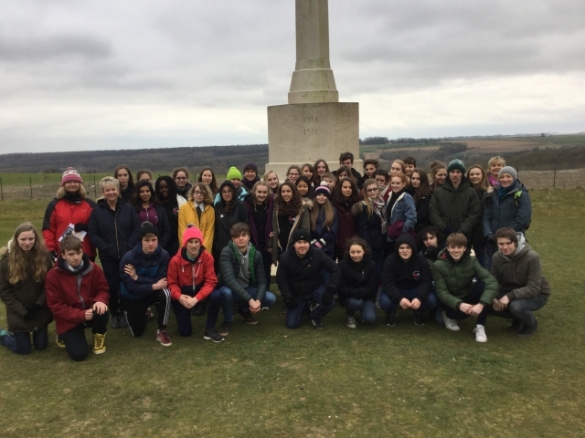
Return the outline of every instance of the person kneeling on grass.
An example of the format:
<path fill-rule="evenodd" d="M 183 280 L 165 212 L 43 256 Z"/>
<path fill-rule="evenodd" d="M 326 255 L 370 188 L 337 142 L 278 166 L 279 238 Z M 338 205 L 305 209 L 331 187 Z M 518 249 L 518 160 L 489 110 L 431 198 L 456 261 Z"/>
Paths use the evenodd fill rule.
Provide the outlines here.
<path fill-rule="evenodd" d="M 305 229 L 298 229 L 293 232 L 291 239 L 291 244 L 281 256 L 277 270 L 276 281 L 287 308 L 286 319 L 287 328 L 294 329 L 299 328 L 303 315 L 307 315 L 312 326 L 316 329 L 323 329 L 321 319 L 331 311 L 335 305 L 333 297 L 338 287 L 341 275 L 340 270 L 335 262 L 322 251 L 310 245 L 310 232 Z M 310 307 L 311 301 L 315 302 L 316 306 Z"/>
<path fill-rule="evenodd" d="M 491 271 L 500 286 L 498 299 L 493 299 L 492 310 L 488 313 L 513 319 L 511 328 L 517 330 L 519 336 L 527 337 L 532 335 L 538 328 L 538 322 L 533 312 L 540 309 L 546 304 L 551 292 L 550 285 L 542 274 L 542 269 L 539 255 L 528 246 L 523 234 L 511 228 L 500 228 L 494 235 L 498 248 L 492 259 Z"/>
<path fill-rule="evenodd" d="M 397 238 L 395 252 L 386 258 L 382 271 L 382 284 L 383 292 L 379 298 L 380 306 L 386 313 L 386 325 L 390 327 L 395 326 L 397 307 L 412 311 L 415 325 L 424 326 L 424 314 L 436 308 L 438 299 L 432 289 L 432 279 L 430 266 L 425 257 L 417 252 L 415 240 L 409 233 L 404 233 Z"/>
<path fill-rule="evenodd" d="M 362 322 L 373 323 L 376 321 L 376 309 L 375 305 L 377 289 L 377 280 L 376 265 L 370 256 L 370 250 L 365 240 L 355 236 L 347 241 L 347 249 L 346 254 L 339 264 L 341 276 L 338 292 L 341 306 L 346 308 L 346 323 L 347 327 L 353 329 L 357 327 L 355 316 L 356 311 L 360 310 Z"/>
<path fill-rule="evenodd" d="M 218 289 L 221 295 L 224 315 L 224 321 L 218 332 L 220 336 L 228 336 L 232 319 L 233 304 L 237 305 L 237 311 L 244 319 L 247 324 L 254 325 L 258 323 L 251 313 L 258 313 L 262 307 L 272 307 L 276 301 L 275 295 L 267 290 L 267 285 L 262 254 L 250 242 L 251 234 L 250 225 L 240 222 L 233 225 L 230 230 L 232 240 L 221 250 L 219 265 L 220 269 L 219 282 L 220 286 Z"/>
<path fill-rule="evenodd" d="M 54 316 L 57 332 L 69 356 L 76 361 L 86 360 L 89 350 L 85 335 L 85 328 L 91 327 L 93 334 L 93 354 L 101 354 L 106 351 L 105 338 L 109 316 L 108 307 L 109 293 L 108 284 L 101 268 L 90 260 L 88 255 L 82 252 L 82 243 L 76 236 L 69 236 L 60 241 L 60 256 L 57 261 L 56 266 L 47 273 L 45 284 L 48 305 Z"/>
<path fill-rule="evenodd" d="M 487 337 L 485 331 L 485 323 L 489 306 L 498 293 L 498 284 L 496 280 L 487 270 L 483 268 L 475 257 L 471 257 L 467 248 L 467 239 L 464 234 L 456 232 L 449 235 L 446 241 L 447 248 L 441 251 L 436 261 L 432 266 L 432 273 L 435 283 L 436 293 L 444 308 L 442 315 L 446 328 L 453 331 L 460 330 L 456 320 L 464 319 L 471 315 L 477 317 L 477 324 L 474 330 L 476 342 L 487 342 Z M 478 281 L 474 284 L 474 276 Z"/>
<path fill-rule="evenodd" d="M 124 255 L 120 263 L 120 271 L 121 281 L 120 290 L 124 305 L 126 319 L 132 336 L 139 337 L 143 334 L 149 318 L 146 312 L 150 305 L 155 304 L 158 318 L 158 327 L 156 338 L 163 346 L 171 346 L 172 342 L 166 330 L 170 308 L 170 293 L 167 287 L 167 270 L 169 262 L 169 254 L 158 244 L 158 228 L 148 222 L 143 222 L 141 229 L 141 241 L 131 250 Z"/>
<path fill-rule="evenodd" d="M 183 247 L 170 261 L 168 269 L 168 284 L 172 298 L 172 305 L 175 314 L 180 335 L 184 337 L 190 336 L 192 332 L 191 309 L 202 305 L 202 303 L 209 302 L 209 306 L 207 312 L 208 316 L 204 333 L 204 339 L 220 343 L 224 339 L 216 333 L 214 328 L 221 301 L 220 291 L 215 290 L 217 279 L 214 269 L 214 261 L 212 256 L 205 248 L 203 235 L 201 230 L 194 226 L 189 226 L 182 234 Z M 216 315 L 214 320 L 209 315 Z"/>

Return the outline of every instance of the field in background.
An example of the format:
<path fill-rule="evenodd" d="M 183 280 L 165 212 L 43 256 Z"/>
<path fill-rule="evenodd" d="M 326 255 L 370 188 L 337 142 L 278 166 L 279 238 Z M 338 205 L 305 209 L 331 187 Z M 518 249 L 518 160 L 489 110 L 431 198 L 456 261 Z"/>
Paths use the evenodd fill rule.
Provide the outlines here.
<path fill-rule="evenodd" d="M 132 339 L 126 330 L 109 330 L 106 353 L 76 364 L 51 342 L 49 349 L 22 358 L 0 348 L 1 377 L 0 382 L 0 427 L 2 437 L 186 436 L 237 437 L 376 437 L 380 436 L 485 437 L 581 437 L 585 428 L 585 326 L 581 323 L 585 307 L 585 280 L 581 272 L 585 262 L 583 218 L 585 214 L 585 190 L 533 190 L 533 221 L 528 233 L 529 244 L 540 253 L 545 274 L 552 286 L 551 300 L 538 314 L 541 329 L 531 339 L 519 339 L 507 332 L 508 322 L 498 318 L 487 319 L 488 344 L 476 344 L 472 335 L 473 321 L 464 321 L 460 332 L 453 333 L 430 321 L 423 327 L 415 327 L 409 314 L 399 311 L 397 327 L 387 328 L 380 321 L 373 327 L 360 326 L 355 331 L 345 328 L 343 311 L 338 306 L 325 320 L 325 329 L 318 333 L 305 323 L 298 331 L 285 329 L 280 296 L 275 309 L 260 314 L 258 326 L 248 326 L 236 315 L 231 334 L 221 345 L 202 340 L 203 318 L 193 318 L 194 332 L 192 338 L 179 338 L 173 315 L 169 328 L 174 344 L 166 349 L 155 341 L 155 324 L 151 322 L 142 338 Z M 0 242 L 6 242 L 18 224 L 28 219 L 40 226 L 47 200 L 0 202 Z M 5 327 L 5 312 L 0 302 L 0 327 Z M 53 340 L 54 327 L 49 328 Z"/>

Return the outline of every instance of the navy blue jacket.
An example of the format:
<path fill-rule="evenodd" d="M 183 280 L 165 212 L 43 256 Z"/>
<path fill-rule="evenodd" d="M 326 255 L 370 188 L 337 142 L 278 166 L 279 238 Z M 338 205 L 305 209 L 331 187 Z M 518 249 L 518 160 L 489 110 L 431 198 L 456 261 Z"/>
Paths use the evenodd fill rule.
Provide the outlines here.
<path fill-rule="evenodd" d="M 136 300 L 144 299 L 153 293 L 152 285 L 156 283 L 161 279 L 167 277 L 167 271 L 170 259 L 168 252 L 158 245 L 156 250 L 151 254 L 145 254 L 142 249 L 142 244 L 140 241 L 133 249 L 125 254 L 121 260 L 119 269 L 121 278 L 120 295 L 126 298 Z M 124 272 L 124 266 L 130 264 L 135 268 L 138 278 L 135 282 L 129 275 Z"/>
<path fill-rule="evenodd" d="M 140 241 L 140 221 L 136 212 L 130 204 L 126 203 L 119 197 L 114 211 L 108 205 L 106 200 L 102 199 L 97 202 L 98 206 L 92 210 L 89 221 L 88 235 L 93 245 L 98 249 L 100 259 L 120 260 L 124 254 L 134 247 Z"/>
<path fill-rule="evenodd" d="M 509 227 L 518 232 L 524 233 L 530 224 L 532 211 L 530 197 L 527 190 L 519 180 L 515 180 L 505 193 L 501 198 L 499 194 L 500 189 L 496 189 L 485 197 L 485 208 L 483 218 L 483 229 L 484 237 L 493 234 L 500 228 L 505 227 Z"/>

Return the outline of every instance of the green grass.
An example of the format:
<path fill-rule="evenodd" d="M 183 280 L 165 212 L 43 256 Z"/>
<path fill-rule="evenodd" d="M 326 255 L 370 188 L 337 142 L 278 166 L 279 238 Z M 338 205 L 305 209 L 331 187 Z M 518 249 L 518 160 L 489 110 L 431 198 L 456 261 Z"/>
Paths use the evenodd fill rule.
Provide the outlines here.
<path fill-rule="evenodd" d="M 165 349 L 154 340 L 155 324 L 151 322 L 143 338 L 132 339 L 126 330 L 109 330 L 106 353 L 76 364 L 52 343 L 47 351 L 20 357 L 0 349 L 1 376 L 0 381 L 0 430 L 3 437 L 41 436 L 45 437 L 126 436 L 310 437 L 329 436 L 485 437 L 489 436 L 534 437 L 582 436 L 585 429 L 585 366 L 583 313 L 585 304 L 582 268 L 585 262 L 583 219 L 585 212 L 585 190 L 532 191 L 534 214 L 528 237 L 532 246 L 541 254 L 546 276 L 554 290 L 548 304 L 538 314 L 541 329 L 530 339 L 519 339 L 506 332 L 507 322 L 498 318 L 487 319 L 488 344 L 474 342 L 471 320 L 461 323 L 462 331 L 453 333 L 431 321 L 424 327 L 415 327 L 409 314 L 399 313 L 397 326 L 390 329 L 381 324 L 350 330 L 344 326 L 342 309 L 337 308 L 326 318 L 323 332 L 316 332 L 306 324 L 296 331 L 285 329 L 281 301 L 272 311 L 260 313 L 258 326 L 247 326 L 237 316 L 231 333 L 221 345 L 202 340 L 203 318 L 194 318 L 194 336 L 181 339 L 171 316 L 170 332 L 174 345 Z M 4 201 L 0 206 L 0 242 L 5 242 L 19 222 L 32 216 L 39 225 L 46 201 Z M 0 326 L 5 326 L 5 315 L 0 313 Z"/>

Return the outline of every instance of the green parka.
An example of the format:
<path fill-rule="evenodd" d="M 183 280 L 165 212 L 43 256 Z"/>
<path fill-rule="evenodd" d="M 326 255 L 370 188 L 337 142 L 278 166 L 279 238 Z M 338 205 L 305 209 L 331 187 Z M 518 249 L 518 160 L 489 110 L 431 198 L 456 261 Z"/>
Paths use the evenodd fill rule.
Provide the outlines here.
<path fill-rule="evenodd" d="M 493 299 L 498 296 L 498 284 L 495 278 L 485 269 L 481 266 L 476 257 L 471 257 L 467 251 L 458 262 L 454 262 L 450 257 L 447 257 L 447 247 L 439 253 L 436 261 L 432 265 L 432 275 L 435 282 L 436 295 L 443 304 L 454 309 L 457 309 L 463 298 L 469 294 L 473 285 L 472 281 L 474 277 L 483 282 L 485 287 L 480 299 L 480 302 L 486 306 L 491 306 Z"/>

